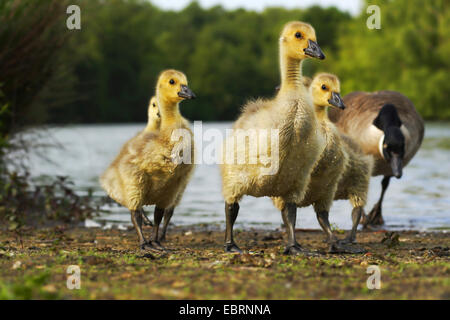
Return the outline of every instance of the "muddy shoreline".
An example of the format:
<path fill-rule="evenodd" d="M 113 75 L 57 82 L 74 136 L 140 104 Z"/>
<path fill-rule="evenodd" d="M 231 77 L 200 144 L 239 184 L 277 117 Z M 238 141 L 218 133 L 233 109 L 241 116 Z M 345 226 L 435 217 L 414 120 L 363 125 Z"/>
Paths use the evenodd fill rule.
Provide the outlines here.
<path fill-rule="evenodd" d="M 223 253 L 223 232 L 207 226 L 171 227 L 165 246 L 173 251 L 166 253 L 150 253 L 139 250 L 134 230 L 126 230 L 73 227 L 61 226 L 43 229 L 25 228 L 18 237 L 16 232 L 4 231 L 0 232 L 0 298 L 77 299 L 415 299 L 450 299 L 450 233 L 440 232 L 401 231 L 394 234 L 398 241 L 391 241 L 392 235 L 386 237 L 386 231 L 370 232 L 358 232 L 358 243 L 368 251 L 364 254 L 328 254 L 323 233 L 319 230 L 297 230 L 298 241 L 307 249 L 317 251 L 319 255 L 313 257 L 299 256 L 293 257 L 283 255 L 285 233 L 281 231 L 251 230 L 237 230 L 235 237 L 237 242 L 246 253 L 241 255 Z M 66 285 L 68 276 L 66 272 L 69 265 L 79 265 L 81 273 L 81 290 L 69 290 Z M 377 265 L 381 272 L 381 290 L 368 290 L 366 283 L 368 276 L 367 267 L 371 265 Z M 149 236 L 151 229 L 147 227 L 144 232 Z"/>

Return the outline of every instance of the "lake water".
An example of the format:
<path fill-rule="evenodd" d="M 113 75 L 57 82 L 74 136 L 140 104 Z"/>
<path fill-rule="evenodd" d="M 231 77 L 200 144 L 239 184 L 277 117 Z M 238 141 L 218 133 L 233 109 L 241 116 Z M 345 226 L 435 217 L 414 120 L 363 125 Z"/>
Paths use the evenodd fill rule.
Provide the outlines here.
<path fill-rule="evenodd" d="M 385 197 L 383 212 L 387 228 L 394 229 L 439 230 L 450 230 L 450 124 L 427 124 L 425 140 L 420 151 L 404 171 L 404 176 L 399 180 L 393 178 Z M 60 175 L 69 176 L 75 183 L 78 192 L 83 193 L 89 188 L 93 188 L 98 196 L 106 195 L 98 184 L 98 177 L 113 159 L 123 143 L 143 128 L 143 124 L 134 125 L 86 125 L 62 127 L 49 129 L 39 142 L 57 142 L 64 148 L 50 148 L 44 152 L 49 161 L 32 153 L 28 161 L 32 175 L 37 178 L 46 175 Z M 202 164 L 196 167 L 195 175 L 188 186 L 182 201 L 175 211 L 172 222 L 177 225 L 189 225 L 203 223 L 224 227 L 224 205 L 221 193 L 221 183 L 218 166 Z M 281 217 L 268 198 L 245 197 L 241 203 L 241 209 L 236 224 L 238 228 L 260 228 L 272 229 L 279 228 L 281 224 Z M 115 223 L 123 227 L 131 224 L 129 211 L 119 206 L 107 206 L 110 213 L 104 214 L 95 221 L 87 221 L 89 226 L 99 223 L 108 227 Z M 336 201 L 330 212 L 330 221 L 340 228 L 351 229 L 351 207 L 347 201 Z M 298 210 L 297 227 L 320 229 L 313 211 L 311 207 Z M 375 177 L 371 181 L 367 213 L 378 199 L 381 187 L 381 177 Z M 223 132 L 230 127 L 231 123 L 203 123 L 203 131 L 213 128 L 219 129 Z M 207 146 L 209 142 L 204 142 L 203 147 Z M 152 207 L 145 212 L 153 211 Z"/>

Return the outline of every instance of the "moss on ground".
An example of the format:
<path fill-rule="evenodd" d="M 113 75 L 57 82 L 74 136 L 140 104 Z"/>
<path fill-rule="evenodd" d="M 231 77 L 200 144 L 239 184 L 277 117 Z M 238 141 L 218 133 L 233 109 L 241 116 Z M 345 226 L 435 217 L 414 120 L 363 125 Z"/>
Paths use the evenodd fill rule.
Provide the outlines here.
<path fill-rule="evenodd" d="M 316 257 L 290 257 L 282 254 L 284 233 L 279 231 L 243 231 L 236 234 L 236 239 L 242 248 L 252 250 L 243 255 L 225 254 L 222 249 L 223 232 L 209 231 L 204 228 L 171 228 L 166 246 L 174 251 L 162 254 L 150 254 L 137 249 L 136 237 L 133 230 L 109 230 L 61 227 L 49 229 L 24 229 L 19 240 L 16 233 L 4 231 L 0 234 L 0 299 L 24 299 L 28 298 L 51 299 L 383 299 L 450 299 L 450 284 L 449 233 L 439 233 L 399 232 L 399 243 L 388 245 L 382 242 L 385 232 L 364 232 L 358 234 L 358 241 L 369 252 L 357 255 L 327 254 L 323 233 L 315 231 L 297 231 L 299 241 L 305 248 L 318 250 L 320 254 Z M 381 290 L 369 290 L 365 284 L 369 276 L 366 272 L 368 265 L 379 265 L 382 285 Z M 69 265 L 79 265 L 81 272 L 81 290 L 68 290 L 66 284 L 68 275 L 66 271 Z"/>

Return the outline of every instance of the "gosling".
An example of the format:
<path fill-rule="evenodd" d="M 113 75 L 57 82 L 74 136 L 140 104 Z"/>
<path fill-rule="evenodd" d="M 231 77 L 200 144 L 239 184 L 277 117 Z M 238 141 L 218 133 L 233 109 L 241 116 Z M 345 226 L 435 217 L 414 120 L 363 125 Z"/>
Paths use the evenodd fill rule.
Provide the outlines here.
<path fill-rule="evenodd" d="M 310 96 L 302 81 L 301 67 L 302 61 L 309 57 L 324 59 L 325 57 L 317 42 L 314 28 L 310 24 L 294 21 L 286 24 L 282 30 L 279 42 L 281 78 L 281 86 L 279 91 L 273 99 L 260 99 L 250 102 L 243 108 L 243 112 L 233 126 L 233 133 L 225 140 L 223 162 L 221 166 L 222 186 L 225 203 L 226 224 L 225 245 L 225 252 L 243 252 L 235 243 L 233 236 L 233 227 L 239 211 L 239 202 L 244 195 L 250 195 L 256 197 L 268 196 L 273 197 L 280 197 L 286 205 L 282 208 L 282 216 L 288 231 L 288 241 L 284 253 L 289 254 L 296 254 L 307 253 L 295 239 L 296 204 L 302 200 L 314 165 L 324 148 L 324 141 L 315 133 L 319 128 Z M 258 131 L 259 136 L 266 133 L 272 129 L 279 130 L 279 150 L 263 145 L 259 140 L 234 145 L 234 141 L 243 132 L 249 135 L 250 131 Z M 268 154 L 279 154 L 277 170 L 272 172 L 263 164 Z M 240 164 L 236 159 L 241 157 L 245 158 L 250 145 L 256 154 L 256 164 Z"/>
<path fill-rule="evenodd" d="M 179 104 L 182 100 L 195 98 L 195 94 L 189 89 L 186 76 L 181 72 L 174 70 L 166 70 L 159 75 L 156 88 L 156 103 L 159 107 L 161 121 L 159 131 L 144 132 L 139 134 L 128 143 L 128 147 L 123 149 L 101 177 L 100 181 L 102 186 L 111 198 L 130 210 L 132 222 L 137 232 L 140 248 L 144 250 L 166 250 L 159 242 L 159 227 L 164 214 L 165 210 L 172 210 L 180 200 L 183 192 L 194 170 L 193 160 L 194 150 L 193 136 L 188 121 L 181 116 L 179 109 Z M 142 230 L 143 215 L 142 206 L 155 204 L 153 233 L 150 241 L 145 240 Z M 181 140 L 173 139 L 173 134 L 182 133 Z M 183 161 L 178 160 L 182 157 Z M 193 161 L 184 161 L 188 159 Z"/>
<path fill-rule="evenodd" d="M 319 123 L 319 129 L 317 134 L 322 136 L 325 141 L 326 146 L 322 153 L 313 170 L 306 194 L 302 201 L 297 203 L 298 208 L 313 205 L 319 223 L 326 234 L 329 245 L 329 252 L 334 253 L 338 252 L 349 253 L 358 253 L 362 250 L 355 248 L 350 248 L 339 241 L 334 235 L 329 222 L 329 211 L 332 205 L 338 185 L 342 177 L 344 170 L 348 165 L 349 157 L 347 152 L 341 139 L 340 133 L 333 123 L 328 119 L 327 110 L 328 106 L 344 110 L 345 106 L 340 95 L 340 83 L 338 78 L 332 74 L 324 73 L 320 73 L 314 77 L 310 85 L 309 90 L 314 103 L 315 113 Z M 281 210 L 285 205 L 284 201 L 279 197 L 272 199 L 276 207 Z"/>
<path fill-rule="evenodd" d="M 151 132 L 158 131 L 160 127 L 161 122 L 161 118 L 158 105 L 157 106 L 157 101 L 156 96 L 153 96 L 150 100 L 148 107 L 148 120 L 146 128 L 143 130 L 146 132 Z"/>
<path fill-rule="evenodd" d="M 157 105 L 156 97 L 154 96 L 150 99 L 147 111 L 148 117 L 148 121 L 145 129 L 137 133 L 136 137 L 138 136 L 144 133 L 149 132 L 158 131 L 160 127 L 161 118 L 160 116 L 159 109 Z M 143 209 L 141 209 L 142 215 L 143 220 L 145 225 L 153 226 L 153 224 L 149 218 L 146 215 Z M 130 143 L 131 143 L 137 139 L 134 137 L 128 141 L 123 145 L 122 149 L 128 149 Z"/>
<path fill-rule="evenodd" d="M 161 119 L 159 109 L 157 105 L 157 101 L 155 96 L 150 99 L 148 110 L 148 122 L 146 127 L 143 131 L 137 134 L 141 134 L 144 132 L 151 132 L 159 130 L 160 126 Z M 174 212 L 174 207 L 164 211 L 163 222 L 163 226 L 159 238 L 159 242 L 165 241 L 167 229 Z M 142 208 L 142 216 L 144 224 L 149 226 L 153 226 L 152 222 L 146 215 Z M 184 192 L 185 191 L 179 193 L 179 199 L 177 199 L 176 203 L 179 203 Z"/>
<path fill-rule="evenodd" d="M 348 243 L 356 243 L 356 234 L 358 225 L 361 219 L 364 215 L 364 208 L 366 204 L 370 178 L 373 166 L 373 157 L 369 155 L 364 155 L 361 149 L 353 139 L 339 131 L 341 140 L 341 144 L 348 156 L 348 161 L 344 169 L 335 194 L 334 200 L 349 200 L 353 208 L 351 216 L 352 216 L 352 228 L 348 236 L 339 242 L 343 244 Z M 333 108 L 328 110 L 328 112 L 343 112 Z M 312 78 L 309 83 L 305 82 L 305 86 L 309 87 L 312 80 Z M 316 93 L 321 93 L 320 89 L 319 91 L 313 91 L 312 94 Z M 336 78 L 337 82 L 339 79 L 334 75 L 330 75 Z M 328 114 L 324 115 L 328 118 Z"/>
<path fill-rule="evenodd" d="M 352 220 L 352 228 L 349 234 L 341 243 L 356 243 L 356 238 L 357 228 L 362 218 L 365 215 L 364 210 L 365 204 L 366 206 L 370 179 L 373 167 L 373 157 L 370 155 L 365 155 L 357 143 L 350 137 L 342 133 L 340 133 L 343 146 L 349 157 L 349 160 L 344 170 L 336 192 L 334 200 L 349 200 L 350 203 L 353 209 L 351 214 Z"/>

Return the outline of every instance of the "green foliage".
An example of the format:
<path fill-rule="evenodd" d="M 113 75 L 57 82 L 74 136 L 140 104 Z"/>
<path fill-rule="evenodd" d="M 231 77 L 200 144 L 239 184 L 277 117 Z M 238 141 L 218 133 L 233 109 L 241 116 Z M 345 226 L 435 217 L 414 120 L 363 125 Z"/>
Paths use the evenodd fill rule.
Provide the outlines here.
<path fill-rule="evenodd" d="M 450 119 L 450 109 L 446 108 L 450 91 L 449 66 L 450 46 L 448 34 L 450 22 L 449 2 L 445 0 L 428 1 L 418 5 L 405 0 L 389 1 L 385 0 L 369 1 L 381 7 L 381 30 L 370 30 L 366 27 L 366 5 L 359 16 L 353 17 L 333 7 L 327 8 L 315 6 L 302 10 L 296 9 L 268 8 L 261 13 L 239 9 L 230 11 L 218 6 L 204 9 L 195 1 L 179 12 L 162 10 L 145 0 L 79 0 L 70 2 L 81 6 L 81 31 L 65 29 L 65 1 L 51 0 L 5 0 L 0 7 L 0 80 L 11 112 L 2 122 L 2 126 L 18 123 L 48 122 L 59 123 L 145 122 L 147 101 L 154 93 L 154 86 L 159 72 L 168 68 L 176 68 L 186 72 L 198 100 L 183 105 L 183 114 L 190 119 L 209 120 L 234 120 L 245 100 L 258 96 L 272 96 L 279 81 L 277 41 L 281 27 L 289 20 L 303 20 L 315 26 L 318 41 L 327 57 L 324 61 L 308 60 L 304 65 L 304 74 L 311 76 L 318 71 L 334 72 L 341 78 L 343 94 L 358 90 L 374 91 L 388 89 L 402 92 L 412 100 L 422 115 L 428 119 Z M 25 51 L 23 39 L 33 39 Z M 53 49 L 61 47 L 64 40 L 68 40 L 62 51 Z M 32 27 L 44 20 L 44 28 Z"/>
<path fill-rule="evenodd" d="M 70 223 L 82 221 L 98 213 L 102 199 L 96 204 L 91 191 L 85 196 L 77 195 L 73 189 L 73 183 L 65 177 L 60 177 L 52 178 L 48 184 L 34 186 L 30 184 L 30 179 L 28 174 L 20 175 L 14 172 L 12 173 L 4 173 L 0 178 L 0 221 L 7 224 L 9 230 L 17 230 L 24 225 L 35 224 L 45 224 L 49 221 L 56 221 Z"/>
<path fill-rule="evenodd" d="M 127 0 L 91 1 L 80 2 L 82 12 L 82 31 L 72 33 L 65 63 L 72 66 L 76 79 L 75 94 L 77 101 L 52 113 L 52 122 L 145 122 L 147 102 L 154 93 L 154 86 L 159 72 L 168 68 L 178 68 L 187 74 L 192 88 L 199 98 L 195 102 L 183 104 L 183 114 L 190 119 L 215 120 L 231 120 L 235 118 L 242 104 L 248 99 L 258 96 L 271 96 L 279 82 L 277 42 L 280 30 L 285 22 L 291 20 L 304 20 L 320 25 L 317 30 L 320 45 L 326 49 L 336 47 L 337 43 L 335 36 L 338 32 L 336 25 L 350 20 L 350 16 L 334 8 L 313 7 L 306 10 L 289 10 L 278 8 L 270 8 L 260 13 L 243 10 L 226 11 L 220 6 L 204 9 L 195 1 L 180 12 L 164 11 L 152 5 L 149 1 Z M 307 73 L 313 73 L 318 65 L 310 62 L 306 67 Z"/>
<path fill-rule="evenodd" d="M 56 56 L 59 48 L 63 45 L 67 30 L 64 23 L 66 0 L 43 0 L 39 1 L 29 0 L 2 0 L 0 8 L 0 83 L 3 83 L 2 90 L 4 95 L 2 100 L 9 105 L 11 113 L 1 115 L 1 127 L 8 132 L 18 131 L 24 125 L 37 123 L 38 120 L 45 120 L 42 116 L 36 117 L 33 108 L 42 90 L 48 83 L 54 72 Z"/>
<path fill-rule="evenodd" d="M 76 196 L 71 182 L 62 177 L 55 177 L 48 185 L 32 186 L 28 173 L 20 175 L 11 171 L 12 161 L 7 156 L 11 150 L 27 151 L 29 146 L 14 141 L 11 137 L 26 126 L 41 123 L 46 120 L 47 112 L 51 112 L 55 106 L 66 105 L 75 82 L 70 63 L 64 63 L 68 58 L 68 52 L 59 52 L 69 35 L 65 23 L 67 0 L 3 0 L 0 4 L 0 205 L 0 220 L 6 223 L 10 230 L 19 230 L 22 225 L 34 222 L 44 222 L 48 220 L 54 220 L 66 222 L 75 222 L 82 221 L 99 210 L 94 205 L 91 192 L 85 197 Z"/>
<path fill-rule="evenodd" d="M 240 9 L 229 12 L 218 6 L 203 10 L 195 0 L 181 12 L 162 11 L 147 1 L 129 0 L 93 1 L 81 2 L 83 15 L 82 32 L 75 32 L 68 49 L 70 60 L 65 62 L 75 70 L 77 102 L 66 106 L 58 113 L 52 113 L 54 122 L 114 122 L 145 121 L 147 101 L 154 92 L 153 86 L 160 71 L 167 68 L 178 68 L 186 73 L 198 98 L 194 103 L 186 103 L 183 107 L 183 114 L 192 119 L 213 120 L 231 120 L 235 118 L 241 105 L 248 99 L 258 96 L 271 96 L 279 82 L 277 40 L 282 25 L 289 20 L 302 20 L 311 23 L 316 29 L 318 41 L 328 57 L 324 62 L 308 60 L 304 67 L 304 74 L 311 75 L 320 70 L 338 73 L 342 80 L 343 94 L 357 90 L 376 91 L 386 89 L 397 90 L 411 98 L 423 116 L 430 119 L 450 119 L 450 111 L 445 108 L 450 90 L 449 63 L 450 46 L 447 35 L 449 18 L 448 2 L 442 0 L 427 2 L 420 6 L 412 5 L 406 0 L 370 2 L 380 5 L 382 16 L 382 30 L 369 30 L 366 26 L 367 13 L 353 18 L 335 8 L 310 7 L 304 10 L 288 10 L 280 8 L 269 8 L 260 13 Z"/>
<path fill-rule="evenodd" d="M 386 89 L 400 91 L 411 99 L 422 116 L 428 119 L 450 119 L 450 110 L 447 106 L 450 96 L 450 39 L 448 35 L 450 28 L 450 3 L 445 0 L 426 1 L 419 5 L 415 2 L 405 0 L 385 1 L 370 1 L 370 4 L 379 4 L 381 11 L 381 30 L 369 30 L 364 23 L 368 16 L 364 14 L 349 23 L 339 37 L 338 46 L 338 58 L 327 66 L 329 71 L 335 72 L 342 80 L 342 89 L 344 93 L 358 90 L 365 91 L 373 91 Z"/>
<path fill-rule="evenodd" d="M 2 160 L 5 153 L 9 145 L 8 142 L 8 134 L 9 129 L 5 122 L 7 122 L 6 119 L 8 119 L 10 115 L 10 109 L 9 104 L 5 101 L 5 96 L 2 90 L 2 83 L 0 83 L 0 173 L 4 171 L 4 164 Z"/>

